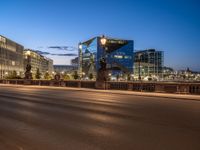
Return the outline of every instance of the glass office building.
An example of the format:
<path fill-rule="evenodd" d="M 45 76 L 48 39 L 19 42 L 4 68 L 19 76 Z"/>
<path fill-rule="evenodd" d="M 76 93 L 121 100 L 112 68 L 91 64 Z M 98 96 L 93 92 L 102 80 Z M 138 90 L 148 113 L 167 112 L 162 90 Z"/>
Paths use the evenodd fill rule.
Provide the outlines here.
<path fill-rule="evenodd" d="M 146 77 L 156 76 L 158 77 L 162 77 L 163 73 L 164 56 L 164 52 L 162 51 L 157 51 L 154 49 L 149 49 L 147 50 L 143 50 L 135 52 L 134 57 L 135 57 L 134 68 L 134 74 L 137 78 L 140 75 L 142 78 L 143 79 Z"/>
<path fill-rule="evenodd" d="M 22 75 L 24 71 L 23 62 L 23 53 L 24 47 L 21 45 L 14 42 L 7 38 L 0 35 L 0 79 L 8 77 L 11 74 L 15 71 L 17 74 L 17 75 L 21 76 Z"/>
<path fill-rule="evenodd" d="M 84 42 L 80 43 L 79 46 L 79 72 L 80 76 L 83 76 L 88 77 L 92 74 L 95 78 L 100 67 L 100 62 L 101 58 L 105 58 L 107 65 L 107 70 L 109 70 L 109 74 L 115 75 L 120 73 L 125 74 L 132 74 L 133 72 L 133 66 L 134 60 L 133 62 L 134 50 L 134 41 L 130 40 L 125 40 L 109 38 L 106 37 L 106 42 L 104 46 L 101 42 L 102 37 L 96 37 Z"/>

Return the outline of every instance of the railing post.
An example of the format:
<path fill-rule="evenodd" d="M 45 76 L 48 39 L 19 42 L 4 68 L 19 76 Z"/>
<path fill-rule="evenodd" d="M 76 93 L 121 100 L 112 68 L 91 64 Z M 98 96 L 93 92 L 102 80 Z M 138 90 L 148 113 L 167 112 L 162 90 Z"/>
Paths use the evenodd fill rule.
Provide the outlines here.
<path fill-rule="evenodd" d="M 128 83 L 128 90 L 131 91 L 133 90 L 133 83 Z"/>
<path fill-rule="evenodd" d="M 83 87 L 81 85 L 81 81 L 79 79 L 78 84 L 78 88 L 79 88 Z"/>
<path fill-rule="evenodd" d="M 65 87 L 65 81 L 60 81 L 60 85 L 61 87 Z"/>
<path fill-rule="evenodd" d="M 110 88 L 110 83 L 109 82 L 105 82 L 105 85 L 106 89 L 104 90 L 109 90 Z"/>
<path fill-rule="evenodd" d="M 177 93 L 182 94 L 189 94 L 190 93 L 189 90 L 190 85 L 188 84 L 177 84 Z"/>

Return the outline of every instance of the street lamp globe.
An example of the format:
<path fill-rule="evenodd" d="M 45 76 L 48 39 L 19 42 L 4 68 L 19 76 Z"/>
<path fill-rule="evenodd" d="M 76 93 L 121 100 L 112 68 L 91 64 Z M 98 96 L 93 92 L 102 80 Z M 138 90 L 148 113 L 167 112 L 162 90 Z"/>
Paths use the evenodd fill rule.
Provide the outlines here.
<path fill-rule="evenodd" d="M 26 55 L 27 54 L 29 57 L 31 55 L 31 51 L 27 51 Z"/>
<path fill-rule="evenodd" d="M 82 44 L 80 42 L 79 47 L 80 51 L 82 48 Z"/>
<path fill-rule="evenodd" d="M 104 35 L 103 35 L 101 39 L 101 44 L 104 45 L 106 44 L 107 40 Z"/>

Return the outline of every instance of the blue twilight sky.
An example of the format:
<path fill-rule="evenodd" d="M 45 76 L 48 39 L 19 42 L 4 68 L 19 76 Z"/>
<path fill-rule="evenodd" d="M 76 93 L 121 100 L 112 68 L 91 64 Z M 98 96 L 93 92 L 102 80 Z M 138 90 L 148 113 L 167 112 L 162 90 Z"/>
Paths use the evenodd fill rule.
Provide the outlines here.
<path fill-rule="evenodd" d="M 23 45 L 27 48 L 37 49 L 56 54 L 75 53 L 72 47 L 70 50 L 48 49 L 49 46 L 68 46 L 77 47 L 78 43 L 94 36 L 105 34 L 107 36 L 126 39 L 133 39 L 135 42 L 135 49 L 157 48 L 156 49 L 165 51 L 165 65 L 177 69 L 184 69 L 187 67 L 200 71 L 200 0 L 1 0 L 0 7 L 0 34 L 5 36 Z M 67 56 L 48 56 L 54 59 L 55 64 L 69 64 L 71 57 Z"/>

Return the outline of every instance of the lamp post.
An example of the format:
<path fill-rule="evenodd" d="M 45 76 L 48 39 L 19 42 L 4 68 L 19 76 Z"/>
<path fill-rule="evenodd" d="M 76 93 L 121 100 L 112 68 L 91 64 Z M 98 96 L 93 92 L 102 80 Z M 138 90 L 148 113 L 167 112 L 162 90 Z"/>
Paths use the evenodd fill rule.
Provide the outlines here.
<path fill-rule="evenodd" d="M 142 54 L 137 55 L 139 56 L 139 66 L 138 70 L 139 76 L 138 78 L 141 82 L 141 56 Z"/>
<path fill-rule="evenodd" d="M 25 75 L 25 79 L 31 80 L 32 78 L 31 67 L 32 69 L 31 62 L 31 51 L 27 51 L 26 53 L 27 59 L 27 63 Z"/>
<path fill-rule="evenodd" d="M 107 66 L 106 61 L 106 46 L 105 48 L 107 41 L 107 40 L 104 35 L 101 37 L 100 43 L 101 42 L 102 47 L 103 51 L 103 55 L 100 61 L 101 68 L 99 69 L 102 69 L 103 73 L 103 74 L 104 78 L 103 76 L 104 81 L 108 80 L 106 78 L 106 64 Z"/>
<path fill-rule="evenodd" d="M 3 77 L 3 74 L 2 76 L 3 72 L 2 65 L 3 62 L 0 56 L 0 66 L 1 64 L 0 73 L 0 79 L 4 78 Z M 2 54 L 0 54 L 1 55 L 3 55 L 2 48 L 2 45 L 0 40 L 0 51 Z"/>
<path fill-rule="evenodd" d="M 82 72 L 82 80 L 86 79 L 85 78 L 85 72 Z"/>
<path fill-rule="evenodd" d="M 27 57 L 28 61 L 27 59 L 28 62 L 27 62 L 30 66 L 31 64 L 30 60 L 31 61 L 30 55 L 31 57 L 31 52 L 29 51 L 27 51 Z"/>
<path fill-rule="evenodd" d="M 105 46 L 107 41 L 107 40 L 104 35 L 102 36 L 100 41 L 101 41 L 102 46 Z"/>
<path fill-rule="evenodd" d="M 106 52 L 105 52 L 107 40 L 104 35 L 100 38 L 100 44 L 102 48 L 102 51 L 99 62 L 100 66 L 97 72 L 96 87 L 96 88 L 101 89 L 106 89 L 107 72 L 106 65 L 107 67 L 106 60 Z"/>
<path fill-rule="evenodd" d="M 82 47 L 83 49 L 82 43 L 79 43 L 78 48 L 78 52 L 79 56 L 78 59 L 79 57 L 78 61 L 78 65 L 79 75 L 82 74 L 82 70 L 83 72 L 82 67 Z"/>
<path fill-rule="evenodd" d="M 103 52 L 103 57 L 102 55 L 101 59 L 105 59 L 106 52 L 105 47 L 105 46 L 107 42 L 107 40 L 104 35 L 102 36 L 100 41 L 102 46 Z"/>

